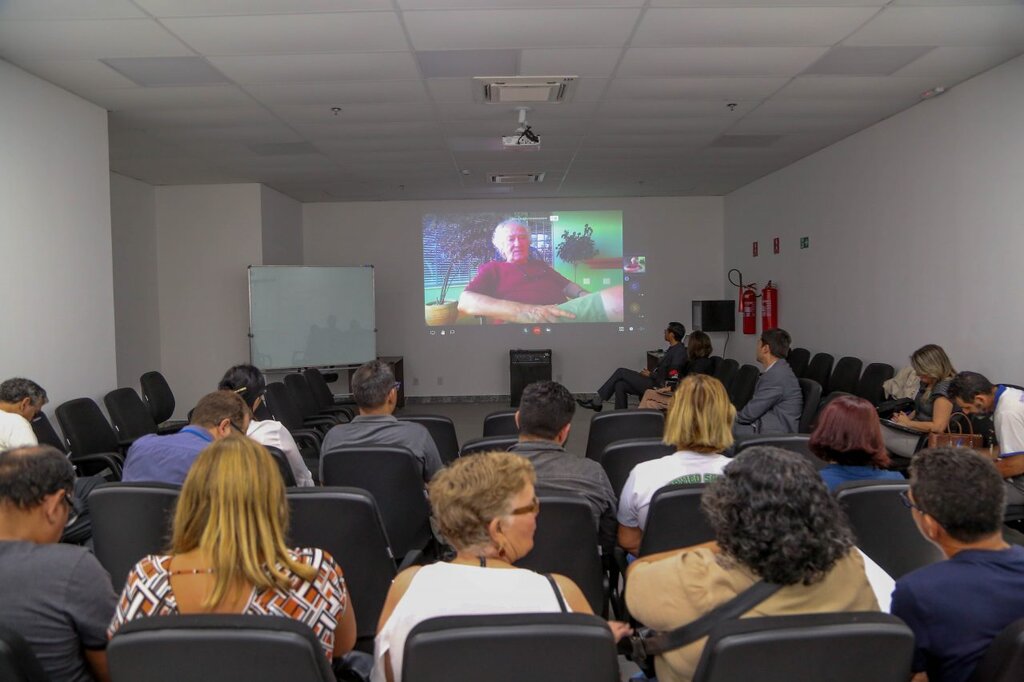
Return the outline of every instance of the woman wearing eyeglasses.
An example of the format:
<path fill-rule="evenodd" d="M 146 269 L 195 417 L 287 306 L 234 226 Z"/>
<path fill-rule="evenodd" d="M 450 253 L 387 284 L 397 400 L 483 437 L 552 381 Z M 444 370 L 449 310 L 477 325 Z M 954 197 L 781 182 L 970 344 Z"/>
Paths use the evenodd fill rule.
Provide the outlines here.
<path fill-rule="evenodd" d="M 221 390 L 230 390 L 239 395 L 250 409 L 252 417 L 246 432 L 247 436 L 266 446 L 277 448 L 283 452 L 293 473 L 297 485 L 301 487 L 314 487 L 314 481 L 311 473 L 302 457 L 294 438 L 282 423 L 273 419 L 257 420 L 255 416 L 258 409 L 263 402 L 266 385 L 265 377 L 259 369 L 252 365 L 243 364 L 231 367 L 224 375 L 217 387 Z"/>
<path fill-rule="evenodd" d="M 589 604 L 574 581 L 559 575 L 547 576 L 513 566 L 532 549 L 539 504 L 534 491 L 535 473 L 529 460 L 510 452 L 489 452 L 459 459 L 433 477 L 428 490 L 434 518 L 441 535 L 457 551 L 453 561 L 408 569 L 397 576 L 390 589 L 379 620 L 373 677 L 376 682 L 400 682 L 406 637 L 419 622 L 438 616 L 571 611 L 592 614 Z M 611 623 L 617 638 L 629 630 L 625 624 Z"/>

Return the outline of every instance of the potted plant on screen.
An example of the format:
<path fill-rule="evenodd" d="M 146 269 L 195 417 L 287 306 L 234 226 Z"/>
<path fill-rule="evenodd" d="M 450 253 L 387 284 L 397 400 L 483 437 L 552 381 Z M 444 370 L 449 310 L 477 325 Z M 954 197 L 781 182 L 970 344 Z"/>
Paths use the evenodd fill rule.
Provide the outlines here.
<path fill-rule="evenodd" d="M 598 254 L 598 250 L 592 237 L 593 229 L 589 224 L 585 224 L 582 232 L 564 230 L 556 250 L 558 258 L 564 262 L 572 263 L 573 269 L 573 282 L 578 284 L 577 279 L 577 271 L 578 263 L 593 258 Z"/>
<path fill-rule="evenodd" d="M 457 267 L 461 264 L 480 263 L 492 258 L 494 250 L 491 241 L 491 234 L 495 224 L 494 220 L 487 216 L 479 216 L 476 221 L 469 218 L 459 222 L 452 222 L 442 219 L 432 223 L 425 231 L 425 240 L 432 240 L 436 253 L 443 265 L 444 271 L 438 297 L 425 305 L 425 319 L 428 326 L 443 326 L 454 324 L 458 317 L 457 300 L 448 300 L 449 289 Z"/>

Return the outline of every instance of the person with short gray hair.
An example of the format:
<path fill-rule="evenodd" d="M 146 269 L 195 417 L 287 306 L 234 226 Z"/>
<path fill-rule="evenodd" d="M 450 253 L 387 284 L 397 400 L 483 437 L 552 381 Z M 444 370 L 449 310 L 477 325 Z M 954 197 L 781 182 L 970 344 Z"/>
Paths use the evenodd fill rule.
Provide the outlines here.
<path fill-rule="evenodd" d="M 351 422 L 335 426 L 327 433 L 322 444 L 321 455 L 333 449 L 344 446 L 369 445 L 393 445 L 407 448 L 417 460 L 422 470 L 423 479 L 426 483 L 443 467 L 437 447 L 427 429 L 420 424 L 398 420 L 393 415 L 397 402 L 399 385 L 389 364 L 378 359 L 364 364 L 353 373 L 350 385 L 359 413 Z"/>
<path fill-rule="evenodd" d="M 31 424 L 48 401 L 47 392 L 34 381 L 23 378 L 11 378 L 0 383 L 0 451 L 16 447 L 36 445 L 38 441 Z"/>
<path fill-rule="evenodd" d="M 92 553 L 85 548 L 58 542 L 64 530 L 74 519 L 76 505 L 73 496 L 75 477 L 72 466 L 64 454 L 49 445 L 0 451 L 0 605 L 0 624 L 17 632 L 26 639 L 50 680 L 54 682 L 85 682 L 108 680 L 105 649 L 107 641 L 106 628 L 114 614 L 116 599 L 109 575 Z"/>

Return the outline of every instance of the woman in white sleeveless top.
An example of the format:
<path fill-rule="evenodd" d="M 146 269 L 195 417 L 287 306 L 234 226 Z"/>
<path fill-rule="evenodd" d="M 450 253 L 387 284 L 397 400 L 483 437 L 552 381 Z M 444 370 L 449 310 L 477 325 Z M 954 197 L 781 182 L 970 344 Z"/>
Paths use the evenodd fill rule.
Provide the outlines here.
<path fill-rule="evenodd" d="M 512 565 L 532 549 L 539 503 L 534 492 L 535 475 L 531 462 L 510 452 L 492 452 L 459 459 L 436 475 L 429 486 L 429 496 L 435 520 L 442 536 L 458 553 L 452 562 L 405 569 L 393 582 L 381 613 L 375 645 L 374 682 L 400 682 L 403 650 L 408 633 L 420 622 L 436 616 L 514 613 L 559 612 L 565 608 L 574 612 L 593 613 L 577 584 L 561 575 L 546 576 Z M 609 623 L 617 638 L 630 631 L 624 623 Z"/>

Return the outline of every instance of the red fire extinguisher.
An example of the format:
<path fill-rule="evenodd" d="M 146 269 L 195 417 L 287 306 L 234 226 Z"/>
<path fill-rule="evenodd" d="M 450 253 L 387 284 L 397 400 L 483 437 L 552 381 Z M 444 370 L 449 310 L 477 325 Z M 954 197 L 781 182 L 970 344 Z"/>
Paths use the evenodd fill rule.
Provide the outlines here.
<path fill-rule="evenodd" d="M 762 302 L 762 331 L 778 327 L 778 289 L 770 280 L 762 290 L 761 294 Z"/>
<path fill-rule="evenodd" d="M 742 318 L 743 333 L 749 335 L 756 334 L 756 300 L 757 296 L 755 283 L 743 285 L 740 289 L 740 307 Z"/>

